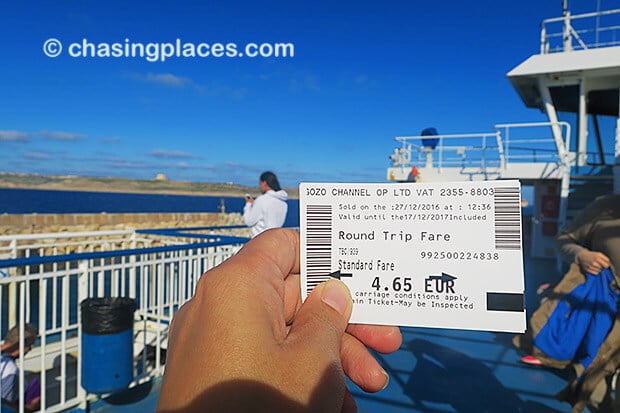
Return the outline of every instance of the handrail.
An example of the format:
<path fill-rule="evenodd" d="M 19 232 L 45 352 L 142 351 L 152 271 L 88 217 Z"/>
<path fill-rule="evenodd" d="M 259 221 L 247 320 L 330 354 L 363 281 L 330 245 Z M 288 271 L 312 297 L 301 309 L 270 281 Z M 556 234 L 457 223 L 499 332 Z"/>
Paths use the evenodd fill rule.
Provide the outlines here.
<path fill-rule="evenodd" d="M 600 18 L 609 16 L 616 17 L 620 16 L 620 9 L 614 9 L 612 10 L 599 11 L 573 15 L 568 12 L 565 16 L 544 19 L 541 23 L 540 48 L 540 54 L 547 54 L 555 52 L 567 52 L 573 50 L 573 45 L 571 39 L 575 39 L 582 50 L 596 48 L 620 46 L 620 25 L 617 21 L 613 24 L 609 23 L 601 27 L 599 26 Z M 596 25 L 592 24 L 583 28 L 576 29 L 573 24 L 579 22 L 596 17 Z M 558 23 L 562 23 L 564 27 L 553 32 L 549 31 L 548 26 L 552 25 Z M 609 34 L 609 41 L 603 41 L 600 39 L 601 34 Z M 558 46 L 552 47 L 551 42 L 554 39 L 559 39 Z M 593 39 L 587 37 L 594 35 Z"/>
<path fill-rule="evenodd" d="M 240 237 L 216 236 L 222 239 L 219 241 L 194 243 L 145 248 L 81 253 L 67 254 L 48 256 L 40 256 L 0 260 L 0 268 L 16 267 L 30 265 L 35 265 L 73 261 L 78 261 L 104 258 L 123 257 L 144 254 L 152 254 L 164 252 L 180 251 L 201 248 L 235 244 L 243 244 L 250 239 Z M 5 281 L 33 280 L 32 275 L 10 277 L 0 278 L 0 285 Z"/>
<path fill-rule="evenodd" d="M 425 167 L 435 167 L 439 169 L 449 165 L 478 166 L 483 169 L 490 167 L 498 167 L 502 170 L 506 168 L 510 162 L 523 161 L 527 160 L 527 156 L 522 154 L 514 155 L 511 151 L 527 151 L 531 152 L 529 160 L 533 162 L 542 161 L 539 152 L 546 152 L 545 160 L 562 164 L 568 162 L 568 149 L 570 145 L 570 138 L 571 128 L 569 122 L 529 122 L 526 123 L 498 124 L 494 126 L 495 132 L 480 133 L 450 134 L 427 136 L 399 136 L 394 139 L 401 144 L 401 148 L 396 150 L 391 157 L 394 167 L 412 167 L 413 161 L 412 152 L 424 153 L 426 157 Z M 563 137 L 561 143 L 556 142 L 551 133 L 544 137 L 524 139 L 514 139 L 511 135 L 511 131 L 515 129 L 521 130 L 553 126 L 560 126 Z M 439 140 L 437 146 L 433 149 L 426 148 L 420 141 L 431 138 Z M 532 148 L 516 147 L 512 146 L 513 142 L 533 144 Z M 449 146 L 445 144 L 447 140 L 452 141 L 461 140 L 462 144 Z M 433 152 L 438 153 L 438 160 L 432 157 Z M 496 141 L 488 141 L 492 136 Z M 417 163 L 424 161 L 418 157 Z"/>
<path fill-rule="evenodd" d="M 194 239 L 188 242 L 148 247 L 101 251 L 81 252 L 56 255 L 9 258 L 0 260 L 0 268 L 8 273 L 0 279 L 0 308 L 8 308 L 8 313 L 0 312 L 0 330 L 4 332 L 10 327 L 30 321 L 39 326 L 40 341 L 32 352 L 20 359 L 20 387 L 25 387 L 25 370 L 36 374 L 42 386 L 42 412 L 60 412 L 80 405 L 84 406 L 89 397 L 81 387 L 81 347 L 80 302 L 88 297 L 123 296 L 137 299 L 138 308 L 134 314 L 134 384 L 162 374 L 163 366 L 160 350 L 165 349 L 170 321 L 181 306 L 193 296 L 195 287 L 203 273 L 236 253 L 249 238 L 230 235 L 191 233 L 186 231 L 201 231 L 239 228 L 244 226 L 198 227 L 176 231 L 172 229 L 140 230 L 142 236 L 154 235 L 182 239 Z M 155 349 L 154 360 L 146 357 L 148 345 Z M 50 369 L 61 369 L 53 373 L 59 380 L 49 381 Z M 131 239 L 135 239 L 136 231 L 124 232 Z M 92 236 L 111 233 L 103 231 L 88 233 Z M 36 240 L 36 236 L 28 234 L 28 241 Z M 75 371 L 75 376 L 69 376 L 69 371 Z M 64 232 L 59 238 L 68 238 Z M 79 238 L 85 233 L 75 233 Z"/>
<path fill-rule="evenodd" d="M 233 229 L 248 228 L 244 225 L 228 225 L 226 226 L 212 226 L 190 227 L 174 228 L 174 230 L 181 232 L 193 231 L 204 230 L 214 230 Z M 135 231 L 136 233 L 147 234 L 156 234 L 162 231 L 167 231 L 172 229 L 166 228 L 159 228 L 155 229 L 139 229 Z"/>
<path fill-rule="evenodd" d="M 561 129 L 564 128 L 564 139 L 560 142 L 552 138 L 550 139 L 540 139 L 539 142 L 547 142 L 553 140 L 554 144 L 550 151 L 555 150 L 558 156 L 558 161 L 565 166 L 568 167 L 569 159 L 568 157 L 569 153 L 571 133 L 571 124 L 565 121 L 552 122 L 546 121 L 548 122 L 526 122 L 506 124 L 497 124 L 493 127 L 497 130 L 504 129 L 505 131 L 505 156 L 510 157 L 509 151 L 511 139 L 510 136 L 510 130 L 517 128 L 527 128 L 544 127 L 549 126 L 553 128 L 557 126 Z M 528 143 L 532 143 L 531 139 Z M 540 147 L 535 150 L 541 149 Z M 513 146 L 512 149 L 516 149 Z M 518 141 L 520 143 L 524 142 Z"/>
<path fill-rule="evenodd" d="M 451 134 L 443 135 L 421 136 L 423 135 L 415 136 L 399 136 L 394 139 L 401 142 L 414 139 L 427 139 L 431 138 L 444 139 L 450 139 L 469 138 L 488 137 L 492 137 L 496 136 L 496 133 L 470 133 L 466 134 Z"/>
<path fill-rule="evenodd" d="M 25 234 L 5 235 L 0 235 L 0 242 L 15 240 L 29 240 L 52 239 L 58 239 L 82 237 L 95 236 L 100 237 L 105 236 L 126 235 L 130 235 L 135 232 L 132 230 L 111 230 L 109 231 L 101 231 L 79 232 L 70 232 L 48 233 Z"/>

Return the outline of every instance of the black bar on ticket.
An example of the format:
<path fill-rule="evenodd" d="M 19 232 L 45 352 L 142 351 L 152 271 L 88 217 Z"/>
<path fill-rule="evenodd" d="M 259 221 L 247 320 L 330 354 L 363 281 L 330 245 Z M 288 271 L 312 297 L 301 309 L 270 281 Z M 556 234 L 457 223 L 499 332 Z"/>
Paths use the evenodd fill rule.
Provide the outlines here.
<path fill-rule="evenodd" d="M 497 293 L 487 292 L 487 311 L 504 311 L 523 312 L 525 305 L 524 294 L 520 293 Z"/>

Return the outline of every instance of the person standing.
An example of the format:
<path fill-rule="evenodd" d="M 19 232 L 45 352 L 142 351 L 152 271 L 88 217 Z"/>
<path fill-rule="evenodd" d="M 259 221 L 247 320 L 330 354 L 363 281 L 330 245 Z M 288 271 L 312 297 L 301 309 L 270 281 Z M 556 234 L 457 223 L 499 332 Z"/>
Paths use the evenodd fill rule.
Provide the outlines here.
<path fill-rule="evenodd" d="M 620 194 L 611 194 L 596 198 L 576 217 L 574 222 L 556 238 L 560 253 L 565 262 L 569 264 L 576 263 L 585 272 L 592 274 L 598 274 L 602 269 L 611 267 L 616 271 L 620 271 Z"/>
<path fill-rule="evenodd" d="M 532 365 L 540 365 L 560 369 L 572 366 L 576 376 L 556 397 L 571 404 L 574 412 L 581 412 L 589 405 L 606 412 L 611 400 L 607 382 L 620 365 L 620 321 L 617 304 L 620 291 L 620 216 L 620 194 L 610 194 L 597 198 L 575 217 L 574 221 L 556 237 L 559 253 L 570 268 L 529 320 L 526 334 L 515 336 L 513 343 L 527 354 L 521 358 L 522 362 Z"/>
<path fill-rule="evenodd" d="M 261 174 L 259 180 L 259 185 L 262 195 L 254 199 L 250 196 L 246 194 L 246 202 L 243 212 L 244 223 L 251 228 L 253 238 L 268 229 L 282 227 L 285 221 L 288 208 L 287 202 L 288 196 L 286 192 L 282 189 L 276 176 L 273 172 L 267 171 Z"/>

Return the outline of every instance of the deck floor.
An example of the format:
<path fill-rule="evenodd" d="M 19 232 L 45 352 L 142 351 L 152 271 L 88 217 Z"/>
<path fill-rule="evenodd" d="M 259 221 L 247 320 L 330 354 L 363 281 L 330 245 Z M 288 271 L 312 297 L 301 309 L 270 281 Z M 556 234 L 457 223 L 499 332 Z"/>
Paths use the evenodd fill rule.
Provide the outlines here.
<path fill-rule="evenodd" d="M 498 413 L 521 412 L 545 413 L 570 411 L 570 406 L 555 399 L 554 395 L 566 385 L 568 377 L 562 377 L 560 372 L 525 365 L 519 362 L 520 356 L 511 345 L 512 334 L 484 332 L 430 329 L 408 329 L 403 329 L 403 345 L 397 353 L 379 357 L 384 367 L 391 377 L 390 383 L 384 391 L 375 395 L 368 395 L 358 390 L 353 392 L 361 412 L 455 412 Z"/>
<path fill-rule="evenodd" d="M 370 395 L 352 388 L 360 412 L 411 412 L 508 413 L 513 412 L 530 413 L 548 413 L 571 412 L 570 404 L 557 401 L 555 396 L 570 380 L 571 371 L 561 371 L 526 365 L 519 361 L 521 356 L 512 344 L 513 334 L 473 331 L 419 328 L 403 328 L 403 344 L 398 352 L 390 355 L 376 355 L 392 379 L 387 388 L 378 394 Z M 542 282 L 556 282 L 560 279 L 555 260 L 526 258 L 524 264 L 526 287 L 526 301 L 528 316 L 536 309 L 539 301 L 535 291 Z"/>
<path fill-rule="evenodd" d="M 349 384 L 358 404 L 359 412 L 413 412 L 506 413 L 515 412 L 548 413 L 570 412 L 570 405 L 555 400 L 555 394 L 568 383 L 569 373 L 538 367 L 533 367 L 519 363 L 520 355 L 511 344 L 512 334 L 474 331 L 420 328 L 403 328 L 403 343 L 399 351 L 390 355 L 376 355 L 390 376 L 390 383 L 386 389 L 376 394 L 368 394 Z M 90 412 L 154 412 L 161 380 L 156 380 L 151 384 L 144 386 L 140 391 L 117 396 L 113 399 L 97 401 L 91 404 Z M 528 314 L 537 307 L 536 287 L 543 282 L 559 280 L 559 274 L 555 268 L 555 261 L 546 259 L 525 259 L 526 295 Z"/>

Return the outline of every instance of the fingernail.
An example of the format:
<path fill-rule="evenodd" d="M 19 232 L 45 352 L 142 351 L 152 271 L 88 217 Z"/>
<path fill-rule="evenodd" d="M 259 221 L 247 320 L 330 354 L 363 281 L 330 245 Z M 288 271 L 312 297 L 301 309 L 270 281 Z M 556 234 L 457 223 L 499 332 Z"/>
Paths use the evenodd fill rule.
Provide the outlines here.
<path fill-rule="evenodd" d="M 389 376 L 385 370 L 383 370 L 383 374 L 386 376 L 386 380 L 384 386 L 380 389 L 383 390 L 389 385 L 389 380 L 390 380 Z"/>
<path fill-rule="evenodd" d="M 330 281 L 325 284 L 322 295 L 321 300 L 325 303 L 334 309 L 340 314 L 344 314 L 347 308 L 349 300 L 348 292 L 346 290 L 346 286 L 340 282 L 336 281 Z"/>

